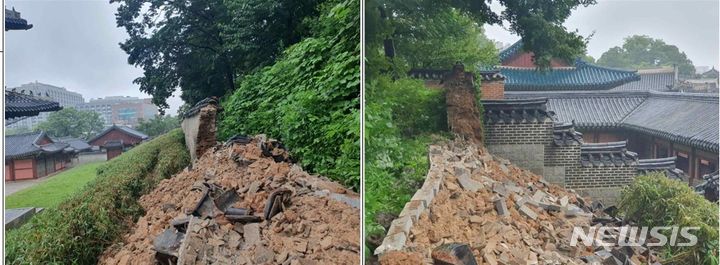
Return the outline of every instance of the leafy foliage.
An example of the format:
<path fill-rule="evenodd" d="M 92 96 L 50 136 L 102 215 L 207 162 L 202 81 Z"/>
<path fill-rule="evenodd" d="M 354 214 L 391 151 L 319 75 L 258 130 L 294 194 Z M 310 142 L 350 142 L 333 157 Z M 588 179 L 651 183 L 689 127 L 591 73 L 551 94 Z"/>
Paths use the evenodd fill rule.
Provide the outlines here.
<path fill-rule="evenodd" d="M 310 36 L 289 47 L 275 64 L 246 77 L 238 86 L 236 91 L 222 102 L 224 109 L 220 124 L 221 137 L 229 137 L 235 134 L 253 134 L 264 133 L 271 137 L 280 139 L 307 170 L 322 174 L 357 189 L 359 185 L 360 132 L 359 103 L 360 82 L 359 59 L 359 2 L 350 0 L 323 2 L 319 17 L 308 21 L 307 26 L 312 32 Z"/>
<path fill-rule="evenodd" d="M 366 160 L 365 175 L 365 220 L 367 236 L 379 236 L 385 233 L 384 228 L 375 221 L 378 213 L 397 214 L 421 184 L 429 168 L 429 162 L 427 158 L 427 147 L 437 136 L 432 135 L 442 135 L 447 128 L 444 91 L 426 88 L 422 81 L 404 78 L 393 81 L 384 75 L 366 84 L 367 100 L 365 127 Z"/>
<path fill-rule="evenodd" d="M 622 47 L 613 47 L 601 55 L 597 62 L 598 64 L 612 67 L 625 68 L 652 68 L 665 67 L 677 65 L 679 74 L 686 76 L 691 76 L 695 74 L 695 68 L 691 60 L 688 59 L 685 53 L 680 51 L 675 45 L 666 44 L 662 39 L 654 39 L 645 35 L 634 35 L 624 39 L 625 41 Z"/>
<path fill-rule="evenodd" d="M 73 137 L 87 139 L 102 130 L 104 126 L 104 122 L 98 113 L 93 111 L 80 111 L 71 107 L 67 107 L 59 111 L 51 113 L 46 120 L 37 125 L 36 129 L 42 130 L 54 137 L 64 137 L 68 136 Z"/>
<path fill-rule="evenodd" d="M 366 2 L 366 42 L 369 47 L 368 52 L 384 49 L 386 55 L 391 56 L 396 47 L 398 55 L 402 53 L 400 42 L 404 39 L 417 39 L 424 40 L 445 38 L 449 32 L 455 31 L 461 34 L 466 34 L 452 21 L 460 21 L 456 19 L 450 19 L 453 12 L 469 19 L 478 25 L 508 22 L 510 31 L 521 36 L 524 50 L 534 52 L 533 61 L 541 68 L 549 67 L 551 58 L 561 58 L 569 61 L 584 53 L 587 40 L 576 32 L 569 32 L 562 24 L 569 16 L 572 10 L 579 6 L 588 6 L 594 4 L 596 0 L 535 0 L 531 1 L 509 0 L 499 1 L 506 9 L 499 14 L 492 11 L 489 6 L 490 1 L 457 0 L 459 1 L 405 0 L 371 0 Z"/>
<path fill-rule="evenodd" d="M 57 209 L 48 209 L 37 215 L 28 223 L 17 229 L 6 232 L 5 264 L 95 264 L 100 253 L 123 233 L 143 212 L 138 200 L 140 196 L 147 193 L 160 181 L 176 173 L 189 164 L 189 154 L 185 146 L 183 133 L 178 129 L 134 148 L 101 166 L 97 172 L 97 178 L 89 183 L 79 192 L 59 205 Z"/>
<path fill-rule="evenodd" d="M 664 264 L 717 264 L 718 250 L 718 205 L 713 203 L 694 193 L 688 185 L 679 181 L 669 179 L 662 174 L 653 174 L 651 175 L 637 177 L 634 182 L 623 190 L 619 207 L 621 214 L 625 215 L 626 220 L 637 222 L 639 225 L 652 227 L 661 226 L 699 227 L 700 231 L 691 231 L 698 239 L 698 244 L 690 247 L 667 246 L 664 252 L 666 254 Z M 661 232 L 670 233 L 666 229 Z"/>
<path fill-rule="evenodd" d="M 164 116 L 159 115 L 149 120 L 140 120 L 140 121 L 136 129 L 146 134 L 151 137 L 154 137 L 168 132 L 173 129 L 180 127 L 180 119 L 176 116 L 172 116 L 168 115 Z"/>
<path fill-rule="evenodd" d="M 299 41 L 308 32 L 302 23 L 305 18 L 315 16 L 317 1 L 303 1 L 281 0 L 268 1 L 256 0 L 206 0 L 176 1 L 154 0 L 111 0 L 111 3 L 120 3 L 116 16 L 118 26 L 126 28 L 129 38 L 119 46 L 129 54 L 128 62 L 143 69 L 144 75 L 133 81 L 140 85 L 140 90 L 153 96 L 153 103 L 163 109 L 168 107 L 166 100 L 179 87 L 182 91 L 181 98 L 190 105 L 202 99 L 211 96 L 222 96 L 235 88 L 235 82 L 244 75 L 273 62 L 284 48 Z"/>

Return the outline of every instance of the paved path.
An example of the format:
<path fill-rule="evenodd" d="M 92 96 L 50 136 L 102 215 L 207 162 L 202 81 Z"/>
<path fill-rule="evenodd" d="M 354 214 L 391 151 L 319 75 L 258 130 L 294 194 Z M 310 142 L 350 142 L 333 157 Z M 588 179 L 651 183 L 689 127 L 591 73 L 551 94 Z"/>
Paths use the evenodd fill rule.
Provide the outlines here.
<path fill-rule="evenodd" d="M 5 181 L 4 185 L 5 183 L 4 197 L 6 197 L 14 193 L 27 188 L 34 186 L 47 180 L 51 178 L 54 174 L 52 175 L 37 179 L 26 180 L 16 181 Z"/>

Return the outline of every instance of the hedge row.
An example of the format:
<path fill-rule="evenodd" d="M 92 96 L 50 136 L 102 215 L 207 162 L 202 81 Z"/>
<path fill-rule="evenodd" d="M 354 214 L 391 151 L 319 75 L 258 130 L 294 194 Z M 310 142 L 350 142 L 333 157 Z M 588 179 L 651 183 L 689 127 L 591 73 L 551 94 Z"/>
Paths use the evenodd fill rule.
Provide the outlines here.
<path fill-rule="evenodd" d="M 5 257 L 6 264 L 87 264 L 96 263 L 98 257 L 104 249 L 116 240 L 144 213 L 138 202 L 140 196 L 150 191 L 159 181 L 180 171 L 190 163 L 189 154 L 184 143 L 184 137 L 181 130 L 176 129 L 151 141 L 138 146 L 106 163 L 98 169 L 96 180 L 89 183 L 79 192 L 59 205 L 58 209 L 48 209 L 34 217 L 30 222 L 21 227 L 6 234 Z"/>

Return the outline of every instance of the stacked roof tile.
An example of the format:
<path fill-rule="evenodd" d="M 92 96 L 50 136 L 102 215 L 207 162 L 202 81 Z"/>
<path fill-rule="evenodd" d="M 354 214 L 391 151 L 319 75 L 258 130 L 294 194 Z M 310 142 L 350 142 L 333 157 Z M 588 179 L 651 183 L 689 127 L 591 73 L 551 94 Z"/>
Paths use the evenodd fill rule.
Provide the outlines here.
<path fill-rule="evenodd" d="M 580 162 L 583 167 L 606 167 L 617 166 L 615 167 L 636 165 L 638 160 L 638 155 L 635 153 L 627 150 L 627 141 L 618 141 L 620 142 L 596 143 L 586 143 L 581 146 Z"/>
<path fill-rule="evenodd" d="M 541 123 L 551 119 L 553 114 L 548 112 L 546 109 L 547 98 L 528 98 L 526 99 L 487 100 L 483 100 L 484 117 L 483 121 L 490 124 L 501 123 Z"/>
<path fill-rule="evenodd" d="M 663 158 L 647 159 L 642 159 L 638 160 L 637 170 L 639 174 L 648 174 L 656 172 L 660 172 L 665 174 L 669 178 L 684 181 L 687 179 L 682 170 L 676 168 L 675 161 L 676 163 L 676 157 L 674 156 L 672 157 Z"/>
<path fill-rule="evenodd" d="M 36 97 L 15 92 L 6 90 L 5 93 L 5 118 L 8 119 L 30 116 L 37 116 L 40 112 L 57 111 L 62 109 L 58 102 L 55 102 L 41 99 Z"/>
<path fill-rule="evenodd" d="M 570 123 L 556 122 L 553 129 L 553 143 L 557 146 L 566 146 L 578 144 L 583 145 L 582 133 L 575 131 L 574 124 Z"/>

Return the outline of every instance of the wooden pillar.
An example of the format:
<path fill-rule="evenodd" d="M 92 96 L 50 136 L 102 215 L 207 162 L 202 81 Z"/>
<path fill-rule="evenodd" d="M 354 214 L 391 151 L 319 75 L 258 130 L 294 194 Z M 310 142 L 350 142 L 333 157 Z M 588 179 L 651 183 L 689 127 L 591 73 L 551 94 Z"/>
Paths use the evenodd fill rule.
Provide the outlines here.
<path fill-rule="evenodd" d="M 654 136 L 651 140 L 651 151 L 652 153 L 651 158 L 657 158 L 657 142 L 656 144 L 655 139 Z"/>
<path fill-rule="evenodd" d="M 33 178 L 38 178 L 37 167 L 37 160 L 36 162 L 37 157 L 32 157 L 31 160 L 31 165 L 33 174 Z"/>
<path fill-rule="evenodd" d="M 15 172 L 14 160 L 10 160 L 10 175 L 11 181 L 15 181 L 16 180 L 15 175 L 16 175 Z"/>
<path fill-rule="evenodd" d="M 690 182 L 689 180 L 690 185 L 694 185 L 695 179 L 699 176 L 696 176 L 697 172 L 697 165 L 698 161 L 696 153 L 696 149 L 693 147 L 691 147 L 691 150 L 688 156 L 689 170 Z"/>

